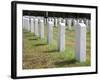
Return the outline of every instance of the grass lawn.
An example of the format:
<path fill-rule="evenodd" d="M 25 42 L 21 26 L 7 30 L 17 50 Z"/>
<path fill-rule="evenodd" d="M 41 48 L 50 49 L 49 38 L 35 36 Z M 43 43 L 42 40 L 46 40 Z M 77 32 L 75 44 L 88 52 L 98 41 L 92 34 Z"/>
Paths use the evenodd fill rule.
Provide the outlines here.
<path fill-rule="evenodd" d="M 30 32 L 28 32 L 24 30 L 23 31 L 23 66 L 22 64 L 23 69 L 33 69 L 48 68 L 66 67 L 70 67 L 83 66 L 88 66 L 92 65 L 89 63 L 91 63 L 90 58 L 90 32 L 87 32 L 86 39 L 86 62 L 80 62 L 76 60 L 75 59 L 75 32 L 74 30 L 70 30 L 66 29 L 65 36 L 66 34 L 65 39 L 66 42 L 64 43 L 66 44 L 65 51 L 63 52 L 59 52 L 57 48 L 57 45 L 58 27 L 54 27 L 53 30 L 53 39 L 52 43 L 48 45 L 47 42 L 47 29 L 45 25 L 45 37 L 44 39 L 40 39 L 39 37 L 34 36 L 34 34 Z"/>

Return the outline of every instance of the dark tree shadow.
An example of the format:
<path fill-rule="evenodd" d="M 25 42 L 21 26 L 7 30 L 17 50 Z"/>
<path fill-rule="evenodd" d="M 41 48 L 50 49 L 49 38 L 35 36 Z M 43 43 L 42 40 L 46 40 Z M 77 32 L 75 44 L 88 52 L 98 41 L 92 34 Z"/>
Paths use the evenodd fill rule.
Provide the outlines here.
<path fill-rule="evenodd" d="M 56 66 L 63 66 L 67 64 L 68 65 L 76 63 L 76 61 L 77 60 L 74 59 L 70 60 L 58 61 L 54 63 Z"/>

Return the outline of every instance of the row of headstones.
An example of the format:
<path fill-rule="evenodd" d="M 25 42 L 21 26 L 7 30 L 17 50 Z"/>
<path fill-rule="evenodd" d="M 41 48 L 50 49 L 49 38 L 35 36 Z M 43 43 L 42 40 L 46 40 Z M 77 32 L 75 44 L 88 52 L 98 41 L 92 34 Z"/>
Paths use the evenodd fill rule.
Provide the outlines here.
<path fill-rule="evenodd" d="M 64 27 L 70 30 L 74 29 L 75 31 L 75 26 L 77 23 L 81 23 L 81 22 L 85 24 L 86 24 L 87 31 L 90 31 L 91 25 L 91 20 L 85 18 L 81 19 L 83 18 L 76 19 L 74 18 L 59 18 L 55 17 L 53 18 L 52 16 L 51 20 L 52 19 L 55 27 L 57 27 L 58 26 L 60 21 L 62 21 L 62 19 L 66 22 L 65 23 L 66 27 Z M 29 28 L 27 30 L 31 29 L 31 28 L 30 25 L 31 27 L 31 22 L 32 18 L 35 18 L 35 16 L 23 16 L 24 20 L 26 18 L 30 24 Z M 39 18 L 43 18 L 44 24 L 47 24 L 47 22 L 49 19 L 50 18 L 37 17 L 39 20 Z"/>
<path fill-rule="evenodd" d="M 78 23 L 82 23 L 86 24 L 87 30 L 88 31 L 90 31 L 91 24 L 91 20 L 84 18 L 85 19 L 79 18 L 80 19 L 70 18 L 55 18 L 57 17 L 53 18 L 52 19 L 54 23 L 55 28 L 56 27 L 59 25 L 59 21 L 60 23 L 63 19 L 65 22 L 66 27 L 64 27 L 70 30 L 75 29 L 75 25 Z M 50 18 L 45 18 L 45 24 L 48 22 L 46 21 Z"/>
<path fill-rule="evenodd" d="M 76 59 L 83 62 L 84 61 L 86 60 L 86 25 L 82 22 L 80 22 L 76 24 L 75 27 L 75 33 L 76 31 L 75 38 L 76 36 L 75 46 L 76 50 L 75 48 Z M 34 32 L 35 35 L 40 37 L 41 39 L 44 38 L 44 25 L 45 27 L 44 23 L 45 21 L 43 17 L 31 17 L 31 18 L 26 16 L 24 17 L 23 18 L 23 25 L 24 29 L 27 29 L 29 31 Z M 64 19 L 59 19 L 59 23 L 57 24 L 58 26 L 59 31 L 58 32 L 58 36 L 59 34 L 58 39 L 58 50 L 60 51 L 64 51 L 65 49 L 65 25 L 66 23 Z M 53 33 L 54 19 L 52 18 L 48 18 L 47 21 L 47 43 L 50 44 L 52 42 L 53 38 Z M 30 26 L 32 27 L 29 27 Z"/>

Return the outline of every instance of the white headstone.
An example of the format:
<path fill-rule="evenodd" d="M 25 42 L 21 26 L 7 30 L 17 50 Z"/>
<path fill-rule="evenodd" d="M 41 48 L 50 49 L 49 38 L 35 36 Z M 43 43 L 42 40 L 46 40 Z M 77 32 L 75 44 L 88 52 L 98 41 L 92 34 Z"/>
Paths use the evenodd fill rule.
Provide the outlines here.
<path fill-rule="evenodd" d="M 47 30 L 47 42 L 48 44 L 52 42 L 53 34 L 53 25 L 54 25 L 53 21 L 48 20 L 50 21 L 48 21 Z"/>
<path fill-rule="evenodd" d="M 30 18 L 28 16 L 27 21 L 27 30 L 30 31 Z"/>
<path fill-rule="evenodd" d="M 80 23 L 84 23 L 84 20 L 82 19 L 81 18 Z"/>
<path fill-rule="evenodd" d="M 25 28 L 25 16 L 23 16 L 22 19 L 22 26 L 24 30 Z"/>
<path fill-rule="evenodd" d="M 31 29 L 31 16 L 29 16 L 29 23 L 28 30 L 30 33 Z"/>
<path fill-rule="evenodd" d="M 34 18 L 32 16 L 31 21 L 31 32 L 34 32 Z"/>
<path fill-rule="evenodd" d="M 80 19 L 77 19 L 77 23 L 80 23 Z"/>
<path fill-rule="evenodd" d="M 58 18 L 58 22 L 59 24 L 62 20 L 62 18 Z"/>
<path fill-rule="evenodd" d="M 46 24 L 47 23 L 47 19 L 45 17 L 44 19 L 44 24 Z"/>
<path fill-rule="evenodd" d="M 55 19 L 55 25 L 57 28 L 58 25 L 58 21 L 56 17 Z"/>
<path fill-rule="evenodd" d="M 80 61 L 81 62 L 87 61 L 86 60 L 86 25 L 83 23 L 78 23 L 76 27 L 76 38 L 75 49 L 76 47 L 75 51 L 76 55 L 76 59 Z"/>
<path fill-rule="evenodd" d="M 68 29 L 68 24 L 67 19 L 69 18 L 65 18 L 65 29 Z"/>
<path fill-rule="evenodd" d="M 27 25 L 28 27 L 27 22 L 27 18 L 24 18 L 24 29 L 27 30 Z"/>
<path fill-rule="evenodd" d="M 59 25 L 59 30 L 58 35 L 59 33 L 58 38 L 58 50 L 60 51 L 64 51 L 65 49 L 65 22 L 60 22 Z"/>
<path fill-rule="evenodd" d="M 78 21 L 74 19 L 73 22 L 74 29 L 75 29 L 77 22 Z"/>
<path fill-rule="evenodd" d="M 66 18 L 62 18 L 64 19 L 62 20 L 65 24 L 66 27 Z"/>
<path fill-rule="evenodd" d="M 23 26 L 25 29 L 25 30 L 29 31 L 30 29 L 30 27 L 29 16 L 24 16 Z"/>
<path fill-rule="evenodd" d="M 89 32 L 91 29 L 91 20 L 88 21 L 89 27 Z"/>
<path fill-rule="evenodd" d="M 28 27 L 28 23 L 26 15 L 25 17 L 24 15 L 23 26 L 25 30 L 29 29 L 26 27 Z"/>
<path fill-rule="evenodd" d="M 53 28 L 54 26 L 54 18 L 52 16 L 51 20 L 53 23 Z"/>
<path fill-rule="evenodd" d="M 87 19 L 86 18 L 86 23 L 87 31 L 90 31 L 91 21 Z"/>
<path fill-rule="evenodd" d="M 39 34 L 40 38 L 44 38 L 44 20 L 42 19 L 40 19 L 40 21 L 39 25 L 40 23 L 39 28 Z"/>
<path fill-rule="evenodd" d="M 35 23 L 34 30 L 34 34 L 37 36 L 39 36 L 38 24 L 38 18 L 35 18 Z"/>
<path fill-rule="evenodd" d="M 72 19 L 70 18 L 67 19 L 68 29 L 70 29 L 71 31 L 72 27 L 71 29 Z"/>

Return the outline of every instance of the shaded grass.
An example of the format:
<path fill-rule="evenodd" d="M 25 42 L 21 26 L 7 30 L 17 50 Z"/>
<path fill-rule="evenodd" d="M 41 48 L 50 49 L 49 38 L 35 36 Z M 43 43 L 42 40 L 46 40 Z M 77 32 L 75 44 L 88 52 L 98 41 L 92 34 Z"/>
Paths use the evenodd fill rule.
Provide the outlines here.
<path fill-rule="evenodd" d="M 45 25 L 45 37 L 44 39 L 40 39 L 40 38 L 35 36 L 34 34 L 30 32 L 25 32 L 27 31 L 23 30 L 23 67 L 22 65 L 23 69 L 32 69 L 47 68 L 65 67 L 69 67 L 84 66 L 90 66 L 91 61 L 90 60 L 90 34 L 91 33 L 87 32 L 86 45 L 86 54 L 87 52 L 86 56 L 87 54 L 86 58 L 86 62 L 80 62 L 76 60 L 75 59 L 75 51 L 74 53 L 75 49 L 74 51 L 75 47 L 75 32 L 74 30 L 70 30 L 66 29 L 65 35 L 66 34 L 65 38 L 66 44 L 65 44 L 66 46 L 65 51 L 61 52 L 59 52 L 57 46 L 58 28 L 56 27 L 53 28 L 53 39 L 52 43 L 48 45 L 47 42 L 47 37 L 46 39 L 47 33 L 47 29 Z"/>

